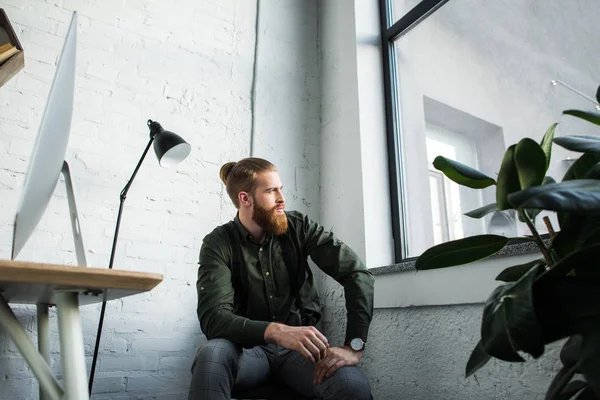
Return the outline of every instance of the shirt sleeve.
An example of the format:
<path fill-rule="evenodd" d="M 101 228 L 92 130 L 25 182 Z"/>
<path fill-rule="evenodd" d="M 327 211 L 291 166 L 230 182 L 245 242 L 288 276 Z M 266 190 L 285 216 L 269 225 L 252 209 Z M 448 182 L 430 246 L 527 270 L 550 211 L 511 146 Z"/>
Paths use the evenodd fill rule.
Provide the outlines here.
<path fill-rule="evenodd" d="M 354 338 L 360 338 L 366 342 L 368 337 L 368 332 L 373 313 L 374 277 L 363 262 L 354 251 L 340 240 L 331 232 L 326 230 L 320 225 L 306 216 L 298 214 L 300 243 L 304 245 L 304 252 L 309 255 L 318 267 L 342 285 L 344 289 L 347 313 L 347 323 L 345 344 Z"/>
<path fill-rule="evenodd" d="M 201 328 L 207 339 L 224 338 L 243 346 L 253 346 L 265 344 L 264 333 L 269 323 L 264 321 L 257 321 L 233 314 L 233 303 L 234 293 L 231 270 L 228 266 L 227 260 L 232 258 L 224 256 L 224 247 L 228 247 L 226 242 L 214 239 L 215 232 L 204 238 L 200 252 L 197 284 L 198 300 L 197 312 Z"/>

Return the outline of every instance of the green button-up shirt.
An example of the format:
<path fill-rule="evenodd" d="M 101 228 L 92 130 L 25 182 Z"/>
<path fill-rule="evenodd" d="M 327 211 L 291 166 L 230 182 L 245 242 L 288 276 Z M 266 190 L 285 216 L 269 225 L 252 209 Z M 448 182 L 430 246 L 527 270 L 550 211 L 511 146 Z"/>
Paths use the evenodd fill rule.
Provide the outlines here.
<path fill-rule="evenodd" d="M 235 315 L 240 305 L 234 303 L 234 292 L 231 269 L 234 253 L 225 226 L 219 226 L 205 237 L 200 252 L 197 286 L 198 296 L 197 312 L 202 330 L 208 339 L 225 338 L 244 346 L 265 344 L 264 333 L 269 323 L 274 322 L 288 323 L 294 311 L 295 298 L 292 292 L 287 268 L 283 259 L 279 236 L 269 236 L 261 243 L 256 243 L 237 217 L 234 221 L 240 235 L 243 258 L 241 267 L 246 269 L 248 297 L 247 311 L 246 315 Z M 353 338 L 362 338 L 366 343 L 373 312 L 373 294 L 374 278 L 354 251 L 317 223 L 297 211 L 286 212 L 289 224 L 293 224 L 294 229 L 304 254 L 310 257 L 315 264 L 344 287 L 347 313 L 346 343 Z M 309 275 L 300 291 L 303 307 L 308 311 L 321 312 L 314 278 Z"/>

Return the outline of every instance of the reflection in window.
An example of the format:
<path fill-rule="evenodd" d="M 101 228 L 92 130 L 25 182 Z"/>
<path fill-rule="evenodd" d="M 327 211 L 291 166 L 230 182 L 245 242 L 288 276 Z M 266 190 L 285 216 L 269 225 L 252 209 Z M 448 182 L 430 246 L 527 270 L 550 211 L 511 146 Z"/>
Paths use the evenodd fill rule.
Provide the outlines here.
<path fill-rule="evenodd" d="M 599 134 L 591 125 L 573 118 L 561 118 L 562 111 L 569 108 L 596 111 L 592 102 L 562 85 L 553 85 L 551 81 L 561 81 L 593 98 L 600 81 L 600 41 L 589 40 L 600 35 L 600 25 L 596 22 L 600 11 L 600 1 L 570 2 L 559 0 L 451 0 L 402 36 L 395 38 L 391 51 L 395 86 L 393 98 L 397 121 L 395 134 L 400 137 L 399 159 L 401 160 L 405 235 L 409 257 L 417 256 L 435 243 L 492 231 L 523 235 L 529 230 L 509 212 L 491 214 L 480 220 L 465 217 L 464 212 L 495 202 L 495 187 L 477 190 L 452 185 L 448 180 L 434 175 L 431 163 L 436 155 L 443 155 L 474 167 L 496 179 L 505 149 L 526 136 L 538 141 L 553 122 L 560 122 L 556 135 L 572 134 L 593 135 Z M 570 165 L 566 160 L 574 155 L 555 145 L 548 174 L 559 182 Z M 415 6 L 415 0 L 393 0 L 394 22 Z M 555 229 L 559 226 L 553 213 L 541 213 L 535 221 L 540 233 L 548 232 L 542 218 L 548 214 Z"/>
<path fill-rule="evenodd" d="M 431 200 L 431 206 L 433 227 L 434 243 L 437 244 L 445 242 L 449 240 L 449 221 L 447 215 L 447 199 L 444 188 L 444 175 L 438 171 L 430 169 L 429 172 L 429 184 Z"/>

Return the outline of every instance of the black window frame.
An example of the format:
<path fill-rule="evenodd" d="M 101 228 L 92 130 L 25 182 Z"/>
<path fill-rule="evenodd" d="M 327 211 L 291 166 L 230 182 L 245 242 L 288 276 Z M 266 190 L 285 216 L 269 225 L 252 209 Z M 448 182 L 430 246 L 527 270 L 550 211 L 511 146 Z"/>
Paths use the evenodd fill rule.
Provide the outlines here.
<path fill-rule="evenodd" d="M 391 203 L 391 212 L 394 258 L 395 264 L 414 260 L 418 257 L 407 257 L 408 251 L 408 245 L 405 235 L 406 231 L 405 218 L 405 197 L 403 192 L 402 147 L 402 138 L 400 112 L 397 101 L 397 95 L 399 88 L 396 71 L 393 45 L 396 40 L 425 20 L 450 0 L 422 0 L 409 11 L 394 22 L 391 4 L 394 0 L 379 0 L 384 87 L 387 146 L 389 171 Z M 505 248 L 494 257 L 516 255 L 538 252 L 540 250 L 532 243 L 521 243 L 517 240 L 511 240 Z M 545 241 L 550 241 L 550 235 L 546 233 L 540 236 Z"/>
<path fill-rule="evenodd" d="M 395 65 L 393 44 L 395 40 L 404 35 L 423 21 L 450 0 L 423 0 L 396 21 L 393 21 L 392 8 L 391 4 L 393 0 L 379 0 L 384 87 L 386 128 L 387 143 L 391 202 L 391 214 L 393 241 L 394 260 L 397 264 L 407 259 L 408 247 L 406 238 L 405 203 L 402 163 L 402 149 L 401 128 L 399 110 L 397 106 L 397 93 L 398 85 Z"/>

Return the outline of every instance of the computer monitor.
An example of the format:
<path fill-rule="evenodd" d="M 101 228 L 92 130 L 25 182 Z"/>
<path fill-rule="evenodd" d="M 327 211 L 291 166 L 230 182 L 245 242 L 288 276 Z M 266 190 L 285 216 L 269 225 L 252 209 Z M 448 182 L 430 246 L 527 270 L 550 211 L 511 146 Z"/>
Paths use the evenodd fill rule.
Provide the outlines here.
<path fill-rule="evenodd" d="M 77 13 L 74 11 L 59 60 L 30 160 L 20 201 L 17 210 L 14 224 L 12 254 L 14 260 L 23 248 L 45 212 L 62 172 L 64 176 L 67 189 L 67 195 L 78 265 L 86 266 L 85 254 L 76 206 L 74 193 L 68 165 L 64 160 L 69 139 L 73 108 L 76 62 Z"/>

